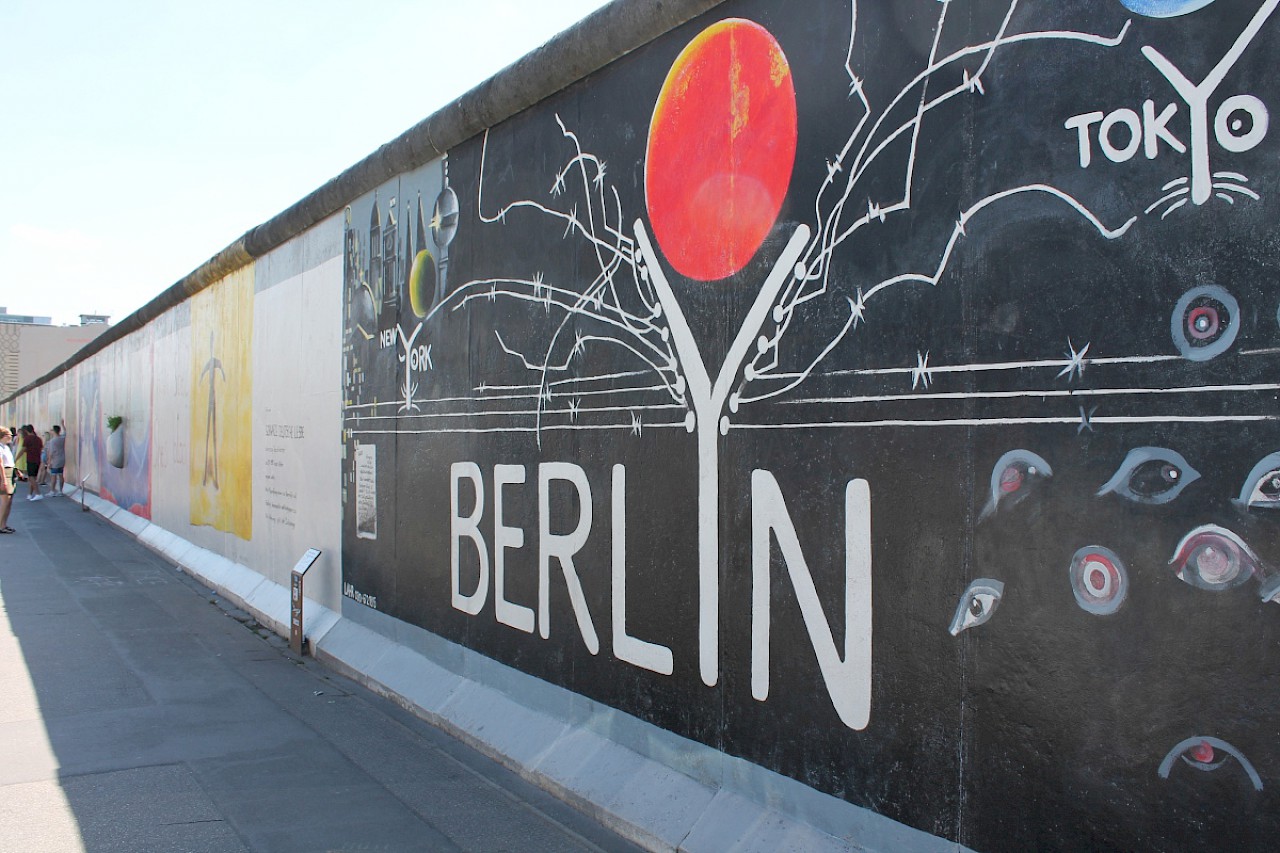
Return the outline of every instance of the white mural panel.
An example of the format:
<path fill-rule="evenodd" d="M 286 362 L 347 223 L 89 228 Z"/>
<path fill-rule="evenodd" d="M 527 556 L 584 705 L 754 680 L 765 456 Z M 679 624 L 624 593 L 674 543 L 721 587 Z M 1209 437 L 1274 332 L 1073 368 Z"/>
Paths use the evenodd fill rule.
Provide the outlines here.
<path fill-rule="evenodd" d="M 336 229 L 321 227 L 259 261 L 259 289 L 254 301 L 253 470 L 253 535 L 249 565 L 276 582 L 287 585 L 290 568 L 307 548 L 319 548 L 323 553 L 307 577 L 307 596 L 338 610 L 340 606 L 340 506 L 332 497 L 340 491 L 341 366 L 340 353 L 342 266 L 337 254 L 307 269 L 287 275 L 299 261 L 314 262 L 314 247 L 293 245 L 305 242 L 325 243 Z M 272 281 L 282 270 L 287 277 Z"/>

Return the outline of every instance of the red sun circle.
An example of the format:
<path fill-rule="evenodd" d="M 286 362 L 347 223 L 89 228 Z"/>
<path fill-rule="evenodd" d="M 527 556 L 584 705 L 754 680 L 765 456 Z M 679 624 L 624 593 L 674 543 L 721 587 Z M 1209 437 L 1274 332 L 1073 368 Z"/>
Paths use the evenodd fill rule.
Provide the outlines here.
<path fill-rule="evenodd" d="M 683 275 L 702 282 L 723 279 L 741 270 L 764 242 L 782 207 L 794 164 L 797 132 L 795 93 L 789 64 L 775 38 L 761 25 L 742 19 L 725 19 L 705 29 L 689 43 L 674 62 L 659 93 L 650 126 L 645 168 L 646 202 L 654 234 L 668 262 Z"/>

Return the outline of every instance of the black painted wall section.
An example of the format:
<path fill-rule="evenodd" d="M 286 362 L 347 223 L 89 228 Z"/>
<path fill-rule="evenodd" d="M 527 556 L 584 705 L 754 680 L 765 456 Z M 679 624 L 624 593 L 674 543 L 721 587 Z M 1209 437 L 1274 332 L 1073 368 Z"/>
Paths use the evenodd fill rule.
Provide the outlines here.
<path fill-rule="evenodd" d="M 547 680 L 910 825 L 982 849 L 1216 849 L 1226 837 L 1259 850 L 1280 830 L 1276 576 L 1280 576 L 1280 282 L 1277 275 L 1277 145 L 1268 110 L 1279 101 L 1280 18 L 1274 0 L 1051 2 L 730 2 L 353 204 L 347 214 L 344 588 L 348 596 Z"/>

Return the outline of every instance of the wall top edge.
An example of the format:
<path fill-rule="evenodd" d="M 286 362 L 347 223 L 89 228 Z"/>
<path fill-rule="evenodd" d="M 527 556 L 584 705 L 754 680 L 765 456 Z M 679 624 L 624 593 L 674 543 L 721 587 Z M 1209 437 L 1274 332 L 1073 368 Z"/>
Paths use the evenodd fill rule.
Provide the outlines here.
<path fill-rule="evenodd" d="M 195 294 L 297 236 L 397 174 L 415 169 L 464 141 L 538 103 L 697 16 L 721 4 L 725 0 L 614 0 L 521 58 L 373 152 L 268 221 L 254 227 L 49 372 L 0 400 L 0 404 L 9 402 L 67 372 L 71 368 L 131 334 Z"/>

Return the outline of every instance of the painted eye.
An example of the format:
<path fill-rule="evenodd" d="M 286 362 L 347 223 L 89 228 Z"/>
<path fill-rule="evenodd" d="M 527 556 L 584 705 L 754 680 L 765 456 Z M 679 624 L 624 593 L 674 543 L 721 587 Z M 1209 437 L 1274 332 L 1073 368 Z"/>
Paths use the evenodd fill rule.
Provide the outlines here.
<path fill-rule="evenodd" d="M 1040 456 L 1030 451 L 1022 449 L 1014 449 L 1002 455 L 993 468 L 990 480 L 990 497 L 980 517 L 980 521 L 995 513 L 998 507 L 1006 507 L 1014 505 L 1028 495 L 1030 486 L 1035 479 L 1051 477 L 1053 472 L 1048 463 Z"/>
<path fill-rule="evenodd" d="M 1261 581 L 1259 593 L 1260 597 L 1263 602 L 1271 602 L 1280 603 L 1280 574 L 1275 574 Z"/>
<path fill-rule="evenodd" d="M 1216 285 L 1202 285 L 1187 291 L 1179 300 L 1171 316 L 1171 332 L 1174 345 L 1184 358 L 1199 362 L 1211 360 L 1230 349 L 1239 332 L 1239 303 L 1224 287 Z"/>
<path fill-rule="evenodd" d="M 1169 449 L 1154 447 L 1139 447 L 1131 450 L 1116 472 L 1097 492 L 1098 496 L 1114 493 L 1130 501 L 1145 504 L 1163 504 L 1172 501 L 1191 483 L 1200 478 L 1199 472 L 1194 469 L 1180 453 Z"/>
<path fill-rule="evenodd" d="M 1260 507 L 1274 509 L 1280 508 L 1280 451 L 1264 457 L 1251 471 L 1246 479 L 1237 502 L 1249 508 Z"/>
<path fill-rule="evenodd" d="M 1123 562 L 1113 551 L 1101 546 L 1087 546 L 1077 551 L 1072 560 L 1069 570 L 1071 586 L 1078 604 L 1084 611 L 1097 615 L 1109 615 L 1115 613 L 1126 599 L 1128 590 L 1128 576 Z"/>
<path fill-rule="evenodd" d="M 998 580 L 982 578 L 974 580 L 966 589 L 953 616 L 949 630 L 952 636 L 956 636 L 963 631 L 980 625 L 990 620 L 998 606 L 1003 594 L 1004 584 Z"/>
<path fill-rule="evenodd" d="M 1261 778 L 1249 760 L 1237 749 L 1225 741 L 1218 738 L 1205 736 L 1196 736 L 1185 740 L 1175 745 L 1162 760 L 1158 773 L 1161 778 L 1168 779 L 1176 761 L 1180 758 L 1184 764 L 1197 770 L 1205 772 L 1215 771 L 1227 764 L 1229 758 L 1234 758 L 1245 772 L 1255 790 L 1261 791 L 1264 787 Z"/>
<path fill-rule="evenodd" d="M 1193 587 L 1213 591 L 1221 591 L 1238 586 L 1260 572 L 1259 560 L 1252 550 L 1232 531 L 1213 525 L 1204 525 L 1188 533 L 1178 545 L 1170 564 L 1177 566 L 1177 577 Z"/>

